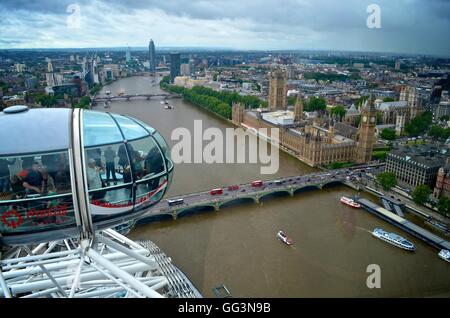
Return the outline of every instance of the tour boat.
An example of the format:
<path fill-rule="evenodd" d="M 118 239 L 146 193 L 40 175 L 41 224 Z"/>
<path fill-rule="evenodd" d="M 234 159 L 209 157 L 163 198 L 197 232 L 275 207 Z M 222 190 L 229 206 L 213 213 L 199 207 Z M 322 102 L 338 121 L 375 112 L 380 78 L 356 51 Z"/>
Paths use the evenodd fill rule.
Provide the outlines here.
<path fill-rule="evenodd" d="M 390 244 L 409 251 L 415 251 L 415 245 L 404 238 L 394 233 L 389 233 L 379 228 L 377 228 L 373 231 L 372 235 Z"/>
<path fill-rule="evenodd" d="M 340 200 L 341 203 L 345 204 L 354 208 L 361 208 L 361 205 L 352 199 L 347 197 L 343 196 Z"/>
<path fill-rule="evenodd" d="M 277 234 L 277 238 L 279 239 L 287 245 L 292 245 L 294 243 L 292 239 L 287 236 L 283 231 L 279 231 Z"/>
<path fill-rule="evenodd" d="M 450 263 L 450 251 L 444 249 L 440 251 L 438 255 L 441 258 Z"/>
<path fill-rule="evenodd" d="M 169 105 L 167 105 L 163 108 L 168 109 L 173 109 L 173 106 Z"/>

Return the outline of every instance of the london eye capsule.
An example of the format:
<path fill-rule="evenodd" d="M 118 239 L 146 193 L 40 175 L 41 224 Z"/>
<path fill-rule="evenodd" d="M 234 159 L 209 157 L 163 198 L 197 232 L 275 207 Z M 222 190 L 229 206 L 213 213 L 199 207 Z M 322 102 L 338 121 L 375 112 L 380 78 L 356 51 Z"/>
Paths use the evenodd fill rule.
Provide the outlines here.
<path fill-rule="evenodd" d="M 25 106 L 14 106 L 5 109 L 0 115 L 0 241 L 1 245 L 17 245 L 51 241 L 76 237 L 86 237 L 100 230 L 110 228 L 133 220 L 145 213 L 148 208 L 160 201 L 169 187 L 173 171 L 173 165 L 166 142 L 156 130 L 141 121 L 123 115 L 76 109 L 29 109 Z"/>

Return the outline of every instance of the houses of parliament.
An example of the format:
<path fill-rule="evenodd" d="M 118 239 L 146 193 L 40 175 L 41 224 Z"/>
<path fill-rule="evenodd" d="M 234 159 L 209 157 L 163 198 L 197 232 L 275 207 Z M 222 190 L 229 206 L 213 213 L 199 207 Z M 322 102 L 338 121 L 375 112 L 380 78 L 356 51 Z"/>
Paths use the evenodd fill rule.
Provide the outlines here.
<path fill-rule="evenodd" d="M 287 109 L 286 100 L 287 88 L 286 90 L 287 76 L 283 70 L 276 69 L 269 74 L 269 109 L 247 110 L 241 103 L 234 104 L 232 110 L 232 122 L 246 129 L 254 129 L 267 128 L 270 137 L 271 128 L 279 128 L 279 142 L 280 146 L 296 156 L 300 160 L 311 166 L 325 165 L 337 162 L 367 163 L 371 161 L 373 146 L 375 142 L 376 110 L 373 97 L 368 100 L 361 110 L 361 119 L 359 128 L 340 122 L 336 122 L 331 118 L 318 118 L 309 119 L 305 118 L 303 102 L 299 94 L 293 111 Z"/>

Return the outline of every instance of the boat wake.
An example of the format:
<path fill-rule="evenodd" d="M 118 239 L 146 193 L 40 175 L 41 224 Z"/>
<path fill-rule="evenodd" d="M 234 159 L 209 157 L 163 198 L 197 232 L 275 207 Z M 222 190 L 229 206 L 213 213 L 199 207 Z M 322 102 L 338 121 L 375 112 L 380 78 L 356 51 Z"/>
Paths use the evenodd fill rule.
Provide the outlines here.
<path fill-rule="evenodd" d="M 355 228 L 359 230 L 364 231 L 370 234 L 372 234 L 372 231 L 368 229 L 362 227 L 356 226 Z"/>

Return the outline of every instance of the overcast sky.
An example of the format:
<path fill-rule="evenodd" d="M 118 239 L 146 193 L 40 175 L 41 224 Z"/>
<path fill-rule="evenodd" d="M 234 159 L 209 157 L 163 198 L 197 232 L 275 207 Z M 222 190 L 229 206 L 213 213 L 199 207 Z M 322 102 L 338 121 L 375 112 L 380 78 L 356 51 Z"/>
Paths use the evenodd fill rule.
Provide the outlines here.
<path fill-rule="evenodd" d="M 215 47 L 235 49 L 265 49 L 269 50 L 300 49 L 323 49 L 432 54 L 450 56 L 450 0 L 249 0 L 62 0 L 0 0 L 0 48 L 73 48 L 127 46 L 147 46 L 149 39 L 153 38 L 157 46 L 198 47 Z M 366 8 L 371 4 L 377 4 L 381 10 L 381 28 L 368 29 L 366 21 L 369 15 Z M 78 4 L 79 14 L 67 12 L 69 4 Z"/>

